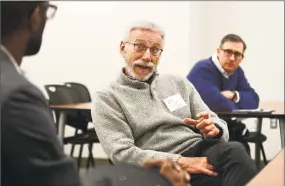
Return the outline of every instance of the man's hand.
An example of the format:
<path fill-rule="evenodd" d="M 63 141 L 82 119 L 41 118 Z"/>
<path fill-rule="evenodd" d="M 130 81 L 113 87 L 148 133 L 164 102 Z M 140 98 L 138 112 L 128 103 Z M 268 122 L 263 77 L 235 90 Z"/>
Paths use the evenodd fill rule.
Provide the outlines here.
<path fill-rule="evenodd" d="M 178 163 L 182 168 L 187 170 L 190 174 L 201 174 L 201 173 L 212 176 L 216 176 L 217 174 L 217 173 L 213 171 L 213 167 L 212 165 L 208 163 L 208 161 L 206 157 L 194 157 L 196 158 L 181 157 L 178 161 Z"/>
<path fill-rule="evenodd" d="M 233 100 L 235 93 L 233 91 L 225 90 L 226 91 L 221 91 L 221 94 L 226 98 L 230 100 Z"/>
<path fill-rule="evenodd" d="M 168 160 L 150 160 L 142 164 L 144 165 L 141 166 L 146 167 L 160 167 L 160 173 L 164 176 L 171 182 L 172 186 L 190 186 L 190 177 L 189 173 L 185 170 L 182 169 L 179 165 L 174 163 L 171 159 L 166 159 Z"/>
<path fill-rule="evenodd" d="M 185 118 L 184 121 L 187 124 L 195 126 L 198 129 L 206 136 L 210 137 L 214 137 L 218 135 L 220 132 L 220 131 L 216 126 L 212 120 L 209 115 L 209 113 L 205 112 L 201 112 L 196 115 L 196 117 L 200 118 L 199 120 L 195 120 L 190 118 Z"/>

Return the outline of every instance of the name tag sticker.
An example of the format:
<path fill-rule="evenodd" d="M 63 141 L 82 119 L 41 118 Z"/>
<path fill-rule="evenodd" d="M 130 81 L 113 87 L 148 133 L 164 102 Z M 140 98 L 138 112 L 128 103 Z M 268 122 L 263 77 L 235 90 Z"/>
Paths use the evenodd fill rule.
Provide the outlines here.
<path fill-rule="evenodd" d="M 171 112 L 172 112 L 188 105 L 186 103 L 183 99 L 182 96 L 178 93 L 174 95 L 166 98 L 163 101 L 164 103 L 169 110 Z"/>

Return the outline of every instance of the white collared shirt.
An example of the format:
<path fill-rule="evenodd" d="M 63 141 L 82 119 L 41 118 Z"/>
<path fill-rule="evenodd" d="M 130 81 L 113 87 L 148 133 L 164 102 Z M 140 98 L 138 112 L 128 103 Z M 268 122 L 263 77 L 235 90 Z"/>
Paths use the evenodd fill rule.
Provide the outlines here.
<path fill-rule="evenodd" d="M 225 71 L 222 67 L 216 54 L 214 54 L 213 56 L 212 54 L 212 58 L 211 56 L 213 62 L 214 62 L 215 65 L 224 77 L 228 79 L 233 73 L 229 73 Z M 238 103 L 240 99 L 240 97 L 238 91 L 235 91 L 237 98 L 235 102 L 236 103 Z"/>
<path fill-rule="evenodd" d="M 222 74 L 224 77 L 228 79 L 233 73 L 229 73 L 225 71 L 222 67 L 216 54 L 215 54 L 213 55 L 212 56 L 212 61 L 213 61 L 215 65 Z"/>
<path fill-rule="evenodd" d="M 6 48 L 5 46 L 1 45 L 1 48 L 6 54 L 9 58 L 12 63 L 15 67 L 19 74 L 23 74 L 23 72 L 20 68 L 20 67 L 13 56 L 11 54 Z"/>

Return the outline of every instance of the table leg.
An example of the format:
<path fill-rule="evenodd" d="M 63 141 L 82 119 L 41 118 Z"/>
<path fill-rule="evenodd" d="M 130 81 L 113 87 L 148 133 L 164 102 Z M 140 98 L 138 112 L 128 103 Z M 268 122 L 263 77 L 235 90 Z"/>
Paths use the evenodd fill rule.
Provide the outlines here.
<path fill-rule="evenodd" d="M 260 152 L 261 146 L 260 148 L 261 144 L 259 143 L 255 143 L 255 162 L 258 170 L 260 170 Z M 262 118 L 257 118 L 257 133 L 260 134 L 261 134 L 262 126 Z"/>
<path fill-rule="evenodd" d="M 63 144 L 63 140 L 65 131 L 66 115 L 65 112 L 61 111 L 60 113 L 58 125 L 58 137 L 61 143 L 62 142 Z"/>
<path fill-rule="evenodd" d="M 281 148 L 284 148 L 285 138 L 284 139 L 285 131 L 285 118 L 280 118 L 279 121 L 280 132 L 281 144 Z"/>

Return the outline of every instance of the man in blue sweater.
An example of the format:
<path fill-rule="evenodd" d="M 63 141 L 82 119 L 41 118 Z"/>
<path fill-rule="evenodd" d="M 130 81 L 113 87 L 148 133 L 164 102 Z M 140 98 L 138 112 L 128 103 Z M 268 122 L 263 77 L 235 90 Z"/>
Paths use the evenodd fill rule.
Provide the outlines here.
<path fill-rule="evenodd" d="M 198 61 L 190 71 L 187 77 L 197 89 L 203 100 L 213 112 L 219 112 L 232 111 L 238 109 L 254 109 L 258 108 L 259 102 L 259 96 L 250 85 L 240 65 L 244 57 L 244 53 L 246 49 L 246 44 L 238 35 L 232 34 L 227 34 L 221 41 L 220 45 L 217 49 L 216 54 L 215 54 L 209 58 Z M 249 147 L 242 136 L 246 130 L 244 124 L 230 119 L 226 119 L 229 125 L 230 139 L 244 143 L 249 152 Z M 238 123 L 240 125 L 232 125 Z"/>
<path fill-rule="evenodd" d="M 244 41 L 238 36 L 233 34 L 229 34 L 224 37 L 221 42 L 220 46 L 217 50 L 216 54 L 207 59 L 202 60 L 195 64 L 190 72 L 187 77 L 192 83 L 199 92 L 202 98 L 210 108 L 214 112 L 228 111 L 232 111 L 238 109 L 254 109 L 258 108 L 259 101 L 259 97 L 258 95 L 248 82 L 243 70 L 240 65 L 244 57 L 244 53 L 246 49 L 246 45 Z"/>

